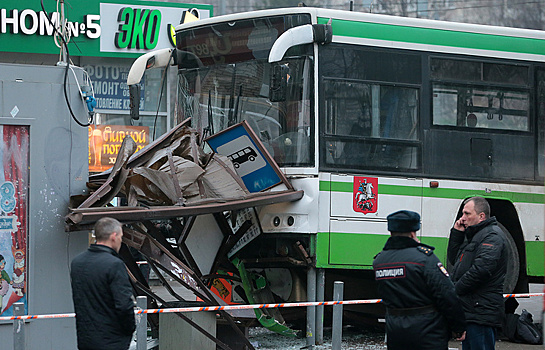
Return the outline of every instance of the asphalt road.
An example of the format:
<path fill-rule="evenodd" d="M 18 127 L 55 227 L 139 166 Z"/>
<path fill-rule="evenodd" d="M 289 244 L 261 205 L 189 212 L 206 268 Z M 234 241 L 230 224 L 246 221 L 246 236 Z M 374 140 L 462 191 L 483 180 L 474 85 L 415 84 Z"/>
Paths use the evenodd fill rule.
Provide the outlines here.
<path fill-rule="evenodd" d="M 257 350 L 298 350 L 306 346 L 306 339 L 302 338 L 294 339 L 279 335 L 261 327 L 252 327 L 249 331 L 249 339 L 254 345 Z M 384 334 L 373 330 L 368 331 L 348 326 L 343 328 L 342 347 L 343 350 L 385 350 L 386 346 L 384 342 Z M 542 323 L 543 297 L 518 298 L 519 306 L 515 312 L 519 315 L 524 308 L 532 313 L 535 323 Z M 496 350 L 530 350 L 545 349 L 544 345 L 535 345 L 519 344 L 506 341 L 498 341 L 496 344 Z M 315 347 L 316 350 L 331 349 L 331 328 L 324 328 L 324 344 Z M 540 284 L 530 284 L 530 293 L 541 293 L 544 289 L 544 285 Z M 448 344 L 450 349 L 462 349 L 460 342 L 452 341 Z M 163 287 L 158 287 L 157 293 L 168 299 L 167 293 Z"/>
<path fill-rule="evenodd" d="M 281 336 L 261 327 L 250 328 L 249 338 L 257 350 L 298 350 L 306 346 L 306 339 L 302 338 L 296 339 Z M 386 346 L 384 342 L 384 333 L 377 332 L 372 330 L 368 331 L 348 326 L 343 328 L 342 344 L 341 347 L 344 350 L 385 350 Z M 519 306 L 515 312 L 519 315 L 524 308 L 532 313 L 535 323 L 542 323 L 543 297 L 518 298 Z M 521 344 L 504 341 L 497 341 L 496 346 L 496 350 L 532 350 L 545 349 L 544 345 L 535 345 Z M 315 346 L 314 350 L 322 350 L 331 349 L 331 328 L 324 328 L 324 344 Z M 542 293 L 544 286 L 541 284 L 532 284 L 530 287 L 530 293 Z M 449 342 L 449 349 L 462 349 L 461 343 L 456 341 Z"/>

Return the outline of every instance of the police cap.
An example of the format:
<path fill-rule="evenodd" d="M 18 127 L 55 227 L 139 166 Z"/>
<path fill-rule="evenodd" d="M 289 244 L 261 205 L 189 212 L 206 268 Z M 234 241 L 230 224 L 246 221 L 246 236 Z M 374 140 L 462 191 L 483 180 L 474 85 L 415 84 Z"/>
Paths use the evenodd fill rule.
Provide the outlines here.
<path fill-rule="evenodd" d="M 393 232 L 417 232 L 420 228 L 420 215 L 416 212 L 405 210 L 401 210 L 390 214 L 387 217 L 388 227 L 388 231 Z"/>

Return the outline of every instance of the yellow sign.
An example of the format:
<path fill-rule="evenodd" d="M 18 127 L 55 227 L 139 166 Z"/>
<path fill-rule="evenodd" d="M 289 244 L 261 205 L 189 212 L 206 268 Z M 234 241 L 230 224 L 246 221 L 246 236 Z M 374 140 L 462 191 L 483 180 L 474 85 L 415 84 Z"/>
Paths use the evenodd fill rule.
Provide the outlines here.
<path fill-rule="evenodd" d="M 199 12 L 195 7 L 191 9 L 183 12 L 181 17 L 180 24 L 183 24 L 193 22 L 199 20 Z M 168 32 L 168 37 L 171 44 L 175 47 L 176 47 L 176 39 L 175 26 L 171 24 L 167 24 Z"/>

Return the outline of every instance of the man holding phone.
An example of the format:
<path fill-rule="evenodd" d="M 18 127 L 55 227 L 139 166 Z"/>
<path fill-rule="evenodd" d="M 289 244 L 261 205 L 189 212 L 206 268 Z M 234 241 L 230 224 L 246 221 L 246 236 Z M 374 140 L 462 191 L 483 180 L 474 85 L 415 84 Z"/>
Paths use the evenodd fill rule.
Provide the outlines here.
<path fill-rule="evenodd" d="M 496 328 L 501 327 L 504 310 L 503 287 L 506 273 L 507 255 L 502 231 L 497 224 L 496 217 L 490 217 L 490 207 L 486 199 L 479 197 L 473 197 L 465 200 L 461 217 L 455 222 L 450 234 L 447 253 L 448 260 L 453 266 L 451 275 L 454 283 L 456 292 L 462 302 L 467 322 L 467 333 L 466 338 L 462 343 L 463 350 L 491 350 L 495 349 Z"/>

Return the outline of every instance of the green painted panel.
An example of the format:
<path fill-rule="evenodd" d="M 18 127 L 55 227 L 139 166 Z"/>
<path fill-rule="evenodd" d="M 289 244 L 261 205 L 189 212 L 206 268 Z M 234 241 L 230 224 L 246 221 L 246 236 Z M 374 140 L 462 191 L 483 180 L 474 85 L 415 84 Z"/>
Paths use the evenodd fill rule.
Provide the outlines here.
<path fill-rule="evenodd" d="M 378 193 L 383 194 L 391 194 L 407 196 L 414 196 L 421 197 L 423 193 L 422 187 L 418 186 L 405 186 L 389 185 L 379 184 L 378 189 Z"/>
<path fill-rule="evenodd" d="M 379 184 L 378 189 L 379 194 L 426 197 L 431 198 L 462 199 L 474 196 L 482 196 L 488 198 L 508 199 L 513 202 L 522 203 L 532 203 L 543 204 L 545 199 L 545 195 L 541 194 L 503 191 L 493 191 L 489 194 L 483 190 L 455 189 L 445 189 L 437 188 L 433 189 L 427 187 L 407 186 L 391 185 Z M 320 181 L 320 189 L 326 191 L 330 188 L 332 192 L 353 192 L 353 184 L 350 182 L 332 182 L 328 185 L 329 181 Z"/>
<path fill-rule="evenodd" d="M 473 196 L 481 196 L 489 198 L 507 199 L 513 202 L 524 203 L 537 203 L 542 204 L 545 198 L 544 194 L 526 193 L 520 192 L 498 191 L 496 190 L 489 193 L 485 192 L 485 191 L 461 189 L 442 189 L 438 188 L 434 189 L 425 187 L 427 188 L 423 188 L 423 194 L 425 197 L 438 198 L 461 199 Z"/>
<path fill-rule="evenodd" d="M 385 235 L 343 233 L 339 232 L 333 232 L 330 234 L 326 232 L 317 233 L 316 240 L 316 268 L 367 269 L 371 268 L 373 258 L 377 253 L 381 251 L 386 241 L 389 236 Z M 545 265 L 544 242 L 540 241 L 526 241 L 527 272 L 529 276 L 544 276 Z M 436 247 L 434 252 L 446 267 L 447 264 L 447 251 L 448 239 L 440 237 L 419 237 L 421 242 Z"/>
<path fill-rule="evenodd" d="M 329 182 L 329 186 L 325 185 L 323 186 L 327 188 L 329 187 L 332 192 L 347 192 L 352 193 L 353 191 L 353 183 L 351 182 L 344 182 L 324 181 L 319 181 L 322 182 Z"/>
<path fill-rule="evenodd" d="M 315 244 L 316 250 L 315 249 L 316 255 L 316 267 L 320 268 L 324 268 L 329 267 L 329 232 L 318 232 L 316 236 L 316 240 Z"/>
<path fill-rule="evenodd" d="M 344 233 L 336 232 L 330 232 L 329 262 L 330 264 L 353 265 L 372 265 L 374 256 L 382 250 L 389 235 L 361 234 Z"/>
<path fill-rule="evenodd" d="M 328 181 L 319 181 L 319 190 L 322 191 L 331 191 L 331 186 L 332 182 Z"/>
<path fill-rule="evenodd" d="M 318 232 L 316 236 L 316 267 L 319 268 L 342 269 L 369 269 L 373 267 L 366 265 L 335 264 L 329 263 L 329 252 L 330 244 L 329 246 L 330 239 L 329 241 L 330 234 L 327 232 Z"/>
<path fill-rule="evenodd" d="M 441 29 L 416 27 L 409 26 L 350 21 L 348 20 L 332 19 L 333 35 L 366 38 L 378 40 L 393 41 L 417 44 L 446 46 L 472 49 L 501 51 L 541 55 L 545 54 L 545 40 L 498 35 L 445 30 Z M 325 24 L 331 19 L 327 18 L 319 18 L 318 23 Z"/>
<path fill-rule="evenodd" d="M 446 238 L 440 237 L 419 237 L 420 241 L 425 244 L 435 247 L 434 253 L 440 260 L 446 267 L 447 265 L 447 249 L 448 241 Z"/>
<path fill-rule="evenodd" d="M 527 271 L 528 275 L 533 276 L 543 276 L 544 274 L 545 259 L 544 248 L 544 241 L 527 241 L 526 244 Z"/>

